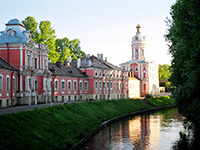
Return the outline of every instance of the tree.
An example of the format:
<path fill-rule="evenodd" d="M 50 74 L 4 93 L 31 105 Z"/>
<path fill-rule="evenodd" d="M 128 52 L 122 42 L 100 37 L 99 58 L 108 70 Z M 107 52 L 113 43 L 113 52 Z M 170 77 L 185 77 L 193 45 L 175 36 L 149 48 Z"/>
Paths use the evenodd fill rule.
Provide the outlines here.
<path fill-rule="evenodd" d="M 172 70 L 172 74 L 170 79 L 174 86 L 173 95 L 176 99 L 179 111 L 185 115 L 187 119 L 194 123 L 196 127 L 200 125 L 200 115 L 196 115 L 200 113 L 200 86 L 198 85 L 200 82 L 200 47 L 199 43 L 200 39 L 200 32 L 199 28 L 200 24 L 200 6 L 200 0 L 189 0 L 191 1 L 183 0 L 177 0 L 175 4 L 171 8 L 171 13 L 172 19 L 167 19 L 167 24 L 169 28 L 166 35 L 166 39 L 168 42 L 169 47 L 169 51 L 172 55 L 172 62 L 171 66 Z"/>
<path fill-rule="evenodd" d="M 26 19 L 21 22 L 24 24 L 24 25 L 26 29 L 27 30 L 31 30 L 32 34 L 31 35 L 32 40 L 36 42 L 37 42 L 38 36 L 39 32 L 38 34 L 37 28 L 38 24 L 35 19 L 36 18 L 34 18 L 30 16 L 26 17 L 28 18 L 24 18 Z"/>
<path fill-rule="evenodd" d="M 76 56 L 76 60 L 78 58 L 84 57 L 82 56 L 85 56 L 85 53 L 81 50 L 80 43 L 79 39 L 72 39 L 74 40 L 70 41 L 70 48 L 72 55 L 73 53 L 75 58 Z"/>
<path fill-rule="evenodd" d="M 56 50 L 60 55 L 59 59 L 63 64 L 65 60 L 68 60 L 68 56 L 70 56 L 69 42 L 70 42 L 68 38 L 64 37 L 66 38 L 60 39 L 56 39 L 56 45 L 55 43 L 56 47 Z"/>
<path fill-rule="evenodd" d="M 170 78 L 171 74 L 170 65 L 166 64 L 162 65 L 159 65 L 159 80 L 168 79 Z"/>
<path fill-rule="evenodd" d="M 22 21 L 26 29 L 27 30 L 31 30 L 32 32 L 32 40 L 37 43 L 42 43 L 48 46 L 49 50 L 49 54 L 48 56 L 54 64 L 59 58 L 59 53 L 55 51 L 55 40 L 56 36 L 55 35 L 55 31 L 51 26 L 51 25 L 50 21 L 41 21 L 39 25 L 39 29 L 38 26 L 37 28 L 38 24 L 34 18 L 30 16 L 29 16 Z"/>
<path fill-rule="evenodd" d="M 81 49 L 80 45 L 80 41 L 77 39 L 75 39 L 71 41 L 67 38 L 66 37 L 62 39 L 56 39 L 56 51 L 60 54 L 60 58 L 59 59 L 62 63 L 66 60 L 68 60 L 68 56 L 71 56 L 72 61 L 77 59 L 78 58 L 82 58 L 80 57 L 85 56 L 85 54 Z"/>

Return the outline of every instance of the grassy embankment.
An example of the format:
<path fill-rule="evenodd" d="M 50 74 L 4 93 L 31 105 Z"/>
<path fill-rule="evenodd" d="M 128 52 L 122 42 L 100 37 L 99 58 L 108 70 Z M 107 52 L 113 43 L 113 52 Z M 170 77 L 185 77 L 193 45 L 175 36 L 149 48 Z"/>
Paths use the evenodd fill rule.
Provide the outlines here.
<path fill-rule="evenodd" d="M 171 105 L 175 104 L 175 100 L 170 100 L 169 97 L 161 97 L 159 98 L 154 98 L 148 99 L 148 104 L 140 100 L 120 100 L 104 101 L 96 102 L 74 103 L 46 108 L 40 109 L 36 109 L 32 111 L 21 112 L 17 113 L 2 115 L 0 117 L 0 150 L 7 149 L 47 149 L 70 149 L 77 145 L 81 139 L 99 126 L 104 121 L 120 115 L 136 111 L 147 109 L 153 107 L 158 107 L 167 105 Z"/>

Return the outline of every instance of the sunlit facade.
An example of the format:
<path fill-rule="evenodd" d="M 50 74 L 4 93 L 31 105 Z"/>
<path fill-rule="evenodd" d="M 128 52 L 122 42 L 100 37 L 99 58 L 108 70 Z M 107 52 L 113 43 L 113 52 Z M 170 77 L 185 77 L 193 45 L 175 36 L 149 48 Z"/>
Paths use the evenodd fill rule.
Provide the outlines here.
<path fill-rule="evenodd" d="M 132 58 L 131 60 L 124 63 L 120 64 L 120 67 L 125 70 L 133 73 L 135 77 L 139 78 L 141 81 L 141 90 L 140 92 L 141 96 L 145 96 L 146 94 L 159 95 L 159 89 L 158 70 L 158 65 L 154 62 L 152 62 L 147 59 L 146 40 L 145 36 L 142 35 L 141 30 L 141 26 L 139 25 L 136 26 L 137 31 L 135 36 L 132 39 L 132 45 L 131 43 L 132 51 Z"/>

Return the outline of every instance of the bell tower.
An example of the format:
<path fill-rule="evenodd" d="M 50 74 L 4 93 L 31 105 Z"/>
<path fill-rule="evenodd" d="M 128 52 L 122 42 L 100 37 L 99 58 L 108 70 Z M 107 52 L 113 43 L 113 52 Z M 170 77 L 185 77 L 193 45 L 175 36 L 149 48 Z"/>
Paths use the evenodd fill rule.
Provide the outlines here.
<path fill-rule="evenodd" d="M 132 49 L 132 59 L 145 60 L 146 58 L 146 41 L 145 36 L 142 36 L 142 34 L 140 30 L 141 30 L 141 26 L 138 24 L 136 27 L 137 31 L 135 36 L 132 39 L 132 45 L 131 43 Z"/>

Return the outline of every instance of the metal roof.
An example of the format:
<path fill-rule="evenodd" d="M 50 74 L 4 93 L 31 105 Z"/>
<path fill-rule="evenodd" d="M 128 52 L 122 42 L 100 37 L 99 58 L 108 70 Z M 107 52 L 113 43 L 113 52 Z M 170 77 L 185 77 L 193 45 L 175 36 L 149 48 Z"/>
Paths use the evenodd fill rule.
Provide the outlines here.
<path fill-rule="evenodd" d="M 18 70 L 8 63 L 2 58 L 0 56 L 0 69 L 5 69 L 18 71 Z"/>

